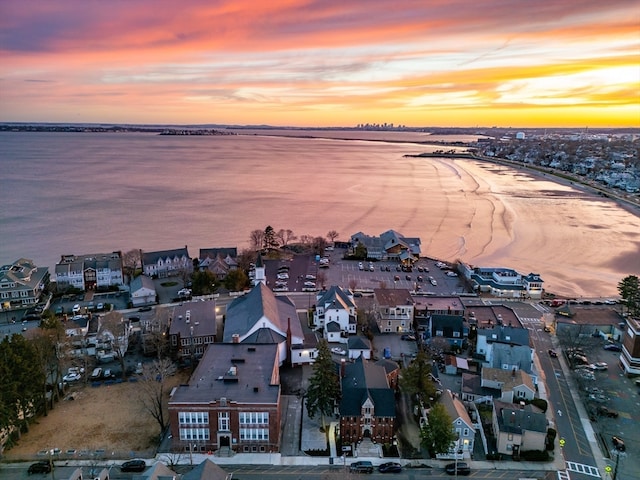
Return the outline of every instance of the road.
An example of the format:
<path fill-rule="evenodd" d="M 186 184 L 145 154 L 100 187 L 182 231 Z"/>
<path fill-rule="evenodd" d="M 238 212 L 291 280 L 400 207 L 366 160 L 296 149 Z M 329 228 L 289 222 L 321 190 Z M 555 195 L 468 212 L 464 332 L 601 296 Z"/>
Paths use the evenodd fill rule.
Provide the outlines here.
<path fill-rule="evenodd" d="M 348 470 L 342 466 L 265 466 L 243 465 L 228 465 L 222 467 L 230 476 L 234 480 L 335 480 L 346 478 Z M 520 470 L 474 470 L 468 478 L 475 479 L 498 480 L 518 480 L 523 478 L 530 479 L 558 480 L 555 472 Z M 56 467 L 53 474 L 27 476 L 27 464 L 21 465 L 0 465 L 0 480 L 19 480 L 37 478 L 59 480 L 67 479 L 77 467 L 71 466 Z M 361 476 L 368 479 L 379 479 L 392 478 L 398 480 L 413 480 L 423 478 L 428 478 L 436 480 L 451 479 L 455 477 L 446 474 L 443 469 L 433 468 L 407 468 L 397 475 L 381 474 L 376 471 L 371 475 Z M 134 478 L 135 473 L 123 473 L 115 466 L 110 472 L 109 478 L 113 480 L 129 480 Z M 176 467 L 176 473 L 186 473 L 190 467 Z M 83 475 L 89 474 L 90 468 L 84 467 Z"/>

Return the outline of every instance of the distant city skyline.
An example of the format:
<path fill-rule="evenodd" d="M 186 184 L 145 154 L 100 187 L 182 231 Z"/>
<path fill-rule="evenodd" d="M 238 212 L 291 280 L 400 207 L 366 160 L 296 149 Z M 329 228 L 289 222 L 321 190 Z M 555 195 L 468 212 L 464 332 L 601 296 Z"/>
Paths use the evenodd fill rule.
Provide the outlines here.
<path fill-rule="evenodd" d="M 0 3 L 0 122 L 49 122 L 151 124 L 211 124 L 310 127 L 345 127 L 363 124 L 458 127 L 487 126 L 522 128 L 549 127 L 640 127 L 640 39 L 638 35 L 639 3 L 630 0 L 561 2 L 546 0 L 530 3 L 512 0 L 469 3 L 465 1 L 421 2 L 413 0 L 383 1 L 306 1 L 194 0 L 180 3 L 144 0 L 132 2 L 84 2 L 77 0 L 37 3 L 10 0 Z"/>

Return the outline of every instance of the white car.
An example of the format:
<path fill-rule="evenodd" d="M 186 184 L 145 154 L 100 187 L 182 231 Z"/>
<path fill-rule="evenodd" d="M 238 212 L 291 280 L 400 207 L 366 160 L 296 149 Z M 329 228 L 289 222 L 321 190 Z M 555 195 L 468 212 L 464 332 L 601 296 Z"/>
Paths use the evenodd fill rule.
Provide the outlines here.
<path fill-rule="evenodd" d="M 289 279 L 289 274 L 284 272 L 282 273 L 277 274 L 277 279 L 284 280 Z"/>
<path fill-rule="evenodd" d="M 100 311 L 104 309 L 104 304 L 102 303 L 98 303 L 96 308 L 97 308 L 98 311 Z"/>
<path fill-rule="evenodd" d="M 305 287 L 314 287 L 317 285 L 314 282 L 310 281 L 305 281 L 304 284 Z"/>
<path fill-rule="evenodd" d="M 346 355 L 346 351 L 345 350 L 338 347 L 335 347 L 331 349 L 331 352 L 342 356 Z"/>
<path fill-rule="evenodd" d="M 79 304 L 75 304 L 72 309 L 72 313 L 74 313 L 75 314 L 80 312 L 81 308 Z"/>
<path fill-rule="evenodd" d="M 445 274 L 448 276 L 452 277 L 456 277 L 459 275 L 456 272 L 450 271 Z"/>
<path fill-rule="evenodd" d="M 316 280 L 316 276 L 312 274 L 308 274 L 305 276 L 306 280 Z"/>
<path fill-rule="evenodd" d="M 362 262 L 359 262 L 358 266 L 359 270 L 364 270 L 364 266 Z"/>
<path fill-rule="evenodd" d="M 66 382 L 73 382 L 78 381 L 81 379 L 81 375 L 78 373 L 69 373 L 63 377 L 63 381 Z"/>
<path fill-rule="evenodd" d="M 593 364 L 594 370 L 607 370 L 608 368 L 608 364 L 605 362 L 595 362 L 597 363 Z"/>

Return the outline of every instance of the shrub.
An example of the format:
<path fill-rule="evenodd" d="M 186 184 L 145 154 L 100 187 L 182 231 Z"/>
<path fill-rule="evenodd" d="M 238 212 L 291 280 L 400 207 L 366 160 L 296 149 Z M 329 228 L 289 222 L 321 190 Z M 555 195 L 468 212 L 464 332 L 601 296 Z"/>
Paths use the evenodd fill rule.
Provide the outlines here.
<path fill-rule="evenodd" d="M 547 413 L 546 412 L 548 408 L 548 402 L 545 400 L 540 398 L 536 398 L 530 401 L 531 404 L 542 410 L 543 413 Z"/>

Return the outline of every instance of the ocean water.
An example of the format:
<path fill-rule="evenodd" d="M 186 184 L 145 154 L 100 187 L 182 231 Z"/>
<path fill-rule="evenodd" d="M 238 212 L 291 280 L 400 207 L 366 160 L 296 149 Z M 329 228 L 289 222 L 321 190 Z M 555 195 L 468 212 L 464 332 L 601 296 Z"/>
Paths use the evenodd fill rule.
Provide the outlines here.
<path fill-rule="evenodd" d="M 376 136 L 362 140 L 281 137 L 258 135 L 218 136 L 164 136 L 142 133 L 50 133 L 12 132 L 0 134 L 0 262 L 7 263 L 24 256 L 52 269 L 62 254 L 79 254 L 138 248 L 149 251 L 187 246 L 192 257 L 202 248 L 234 246 L 248 248 L 250 231 L 271 225 L 275 229 L 292 229 L 296 235 L 322 236 L 335 229 L 345 241 L 358 230 L 375 236 L 391 227 L 407 236 L 420 236 L 424 255 L 447 260 L 464 260 L 475 265 L 512 267 L 524 273 L 541 273 L 548 289 L 561 294 L 586 297 L 615 295 L 617 282 L 625 275 L 640 273 L 640 217 L 609 200 L 543 178 L 484 162 L 445 158 L 412 158 L 403 156 L 441 149 L 414 143 L 427 140 L 421 136 Z"/>

